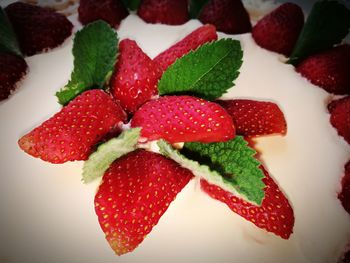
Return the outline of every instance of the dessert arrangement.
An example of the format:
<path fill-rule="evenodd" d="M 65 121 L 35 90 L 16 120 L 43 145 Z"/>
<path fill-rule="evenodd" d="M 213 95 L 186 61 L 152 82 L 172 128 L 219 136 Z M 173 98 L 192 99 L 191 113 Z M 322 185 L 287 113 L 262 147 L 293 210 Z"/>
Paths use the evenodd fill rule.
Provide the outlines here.
<path fill-rule="evenodd" d="M 32 226 L 46 218 L 60 214 L 63 226 L 69 224 L 77 237 L 61 243 L 63 255 L 48 245 L 47 253 L 40 254 L 35 241 L 25 250 L 30 262 L 54 257 L 57 262 L 71 260 L 113 262 L 117 253 L 119 262 L 172 261 L 230 262 L 234 259 L 240 262 L 272 261 L 303 262 L 337 262 L 349 260 L 350 230 L 350 176 L 349 172 L 350 114 L 350 45 L 343 42 L 350 28 L 350 10 L 338 1 L 326 0 L 317 1 L 305 19 L 302 8 L 293 3 L 284 3 L 267 12 L 259 21 L 252 23 L 246 2 L 225 0 L 193 1 L 96 1 L 80 0 L 77 14 L 67 17 L 43 6 L 19 2 L 8 4 L 0 12 L 0 49 L 2 117 L 9 124 L 8 114 L 16 112 L 19 99 L 27 101 L 28 94 L 39 98 L 22 118 L 15 121 L 21 128 L 12 125 L 5 133 L 16 131 L 16 141 L 4 141 L 5 148 L 15 153 L 15 160 L 4 162 L 5 173 L 17 169 L 21 179 L 26 169 L 33 169 L 38 174 L 30 185 L 47 188 L 38 192 L 56 194 L 61 189 L 71 189 L 70 197 L 58 198 L 63 206 L 79 201 L 85 208 L 70 206 L 75 212 L 50 206 L 39 204 L 38 209 L 51 207 L 38 216 L 32 213 L 33 202 L 26 205 Z M 28 87 L 38 85 L 35 72 L 56 88 L 45 91 Z M 69 173 L 67 181 L 59 184 L 60 179 L 39 179 L 47 173 Z M 32 229 L 40 244 L 62 233 L 40 234 L 42 229 Z M 5 254 L 5 260 L 24 260 L 9 248 Z M 9 214 L 3 219 L 7 226 L 12 221 L 23 222 Z M 41 117 L 32 116 L 35 108 L 43 108 Z M 46 200 L 46 196 L 38 197 L 28 196 L 28 200 Z M 41 65 L 45 63 L 49 65 L 46 78 Z M 3 189 L 6 203 L 10 189 Z M 16 159 L 25 165 L 14 168 Z M 90 248 L 86 253 L 81 252 L 85 244 Z M 55 199 L 49 194 L 48 203 Z M 44 102 L 51 90 L 51 98 Z M 112 249 L 108 250 L 104 237 Z M 84 238 L 77 235 L 86 231 Z"/>

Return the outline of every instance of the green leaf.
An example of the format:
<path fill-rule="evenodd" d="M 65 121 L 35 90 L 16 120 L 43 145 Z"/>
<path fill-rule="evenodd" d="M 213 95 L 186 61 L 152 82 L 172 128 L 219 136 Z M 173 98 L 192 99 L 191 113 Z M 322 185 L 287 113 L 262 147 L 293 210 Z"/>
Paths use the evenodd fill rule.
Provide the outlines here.
<path fill-rule="evenodd" d="M 295 65 L 308 56 L 324 50 L 328 49 L 341 42 L 349 32 L 350 24 L 350 10 L 342 4 L 334 0 L 324 0 L 316 3 L 313 7 L 309 15 L 302 31 L 298 39 L 294 49 L 287 63 Z"/>
<path fill-rule="evenodd" d="M 133 11 L 137 10 L 140 4 L 141 0 L 122 0 L 122 1 L 127 8 Z"/>
<path fill-rule="evenodd" d="M 169 94 L 189 94 L 209 100 L 213 100 L 219 97 L 233 86 L 233 82 L 239 75 L 239 69 L 241 66 L 243 53 L 239 41 L 230 39 L 222 39 L 217 41 L 205 44 L 197 49 L 180 58 L 165 71 L 158 85 L 160 95 Z"/>
<path fill-rule="evenodd" d="M 9 53 L 10 53 L 23 57 L 22 53 L 21 52 L 17 38 L 12 26 L 4 10 L 3 10 L 0 5 L 0 52 Z"/>
<path fill-rule="evenodd" d="M 96 151 L 90 155 L 88 160 L 84 162 L 83 171 L 83 182 L 88 183 L 102 176 L 109 167 L 111 163 L 121 156 L 130 152 L 136 149 L 136 145 L 138 141 L 140 134 L 140 128 L 135 128 L 127 130 L 122 133 L 116 138 L 111 139 L 105 143 L 100 145 Z"/>
<path fill-rule="evenodd" d="M 209 0 L 191 0 L 190 3 L 189 11 L 190 17 L 194 19 L 197 18 L 200 13 L 200 12 L 204 6 L 208 3 Z"/>
<path fill-rule="evenodd" d="M 74 68 L 71 75 L 71 79 L 66 86 L 56 93 L 60 103 L 64 105 L 86 90 L 94 88 L 104 88 L 104 85 L 111 75 L 113 71 L 116 60 L 118 49 L 118 39 L 117 34 L 105 21 L 98 21 L 87 25 L 81 30 L 76 33 L 73 44 Z"/>
<path fill-rule="evenodd" d="M 227 142 L 211 143 L 207 144 L 194 142 L 189 143 L 185 143 L 182 153 L 186 156 L 209 166 L 224 176 L 225 180 L 235 185 L 238 192 L 249 200 L 260 205 L 264 197 L 264 189 L 265 185 L 262 180 L 264 177 L 263 171 L 259 168 L 260 162 L 253 157 L 257 152 L 248 146 L 247 143 L 242 136 L 236 136 L 234 139 Z"/>

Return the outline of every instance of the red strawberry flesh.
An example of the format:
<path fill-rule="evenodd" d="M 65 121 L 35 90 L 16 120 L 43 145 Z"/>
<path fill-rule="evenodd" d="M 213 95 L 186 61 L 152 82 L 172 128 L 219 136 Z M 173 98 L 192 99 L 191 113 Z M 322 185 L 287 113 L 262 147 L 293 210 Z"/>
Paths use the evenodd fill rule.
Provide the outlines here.
<path fill-rule="evenodd" d="M 328 109 L 331 114 L 330 119 L 330 121 L 333 127 L 337 130 L 338 134 L 344 138 L 346 142 L 350 143 L 350 96 L 348 96 L 341 99 L 335 100 L 331 102 L 328 106 Z"/>
<path fill-rule="evenodd" d="M 350 214 L 350 160 L 345 166 L 345 174 L 341 182 L 342 188 L 339 194 L 338 193 L 338 197 L 342 204 L 345 210 Z"/>

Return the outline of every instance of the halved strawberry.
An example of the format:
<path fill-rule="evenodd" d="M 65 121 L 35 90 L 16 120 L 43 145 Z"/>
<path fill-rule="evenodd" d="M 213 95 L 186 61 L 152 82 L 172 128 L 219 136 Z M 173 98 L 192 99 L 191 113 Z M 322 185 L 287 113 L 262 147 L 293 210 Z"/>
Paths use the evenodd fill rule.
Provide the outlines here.
<path fill-rule="evenodd" d="M 202 9 L 199 14 L 198 19 L 203 23 L 207 23 L 215 25 L 217 30 L 228 34 L 240 34 L 250 32 L 252 28 L 250 21 L 249 15 L 241 1 L 242 0 L 210 0 Z"/>
<path fill-rule="evenodd" d="M 252 35 L 256 43 L 260 46 L 268 50 L 283 54 L 286 56 L 290 55 L 293 49 L 298 38 L 302 28 L 304 24 L 304 17 L 302 9 L 297 5 L 293 3 L 285 3 L 280 6 L 264 17 L 254 26 L 252 31 Z"/>
<path fill-rule="evenodd" d="M 148 23 L 158 23 L 172 25 L 180 25 L 185 23 L 189 20 L 188 5 L 188 0 L 142 0 L 138 8 L 137 14 L 145 21 Z"/>
<path fill-rule="evenodd" d="M 79 21 L 84 25 L 97 20 L 103 20 L 108 23 L 113 27 L 117 28 L 123 19 L 128 16 L 129 12 L 123 4 L 121 0 L 80 0 L 79 5 L 78 11 L 79 17 Z"/>
<path fill-rule="evenodd" d="M 340 136 L 342 136 L 350 145 L 350 96 L 348 96 L 341 99 L 335 100 L 331 102 L 328 106 L 328 109 L 331 114 L 330 119 L 330 121 L 332 125 L 337 131 Z"/>
<path fill-rule="evenodd" d="M 195 30 L 188 35 L 183 39 L 178 42 L 154 58 L 154 61 L 159 64 L 163 71 L 164 71 L 179 58 L 191 51 L 196 49 L 200 46 L 207 42 L 217 40 L 217 35 L 215 27 L 211 25 L 204 25 Z"/>
<path fill-rule="evenodd" d="M 115 66 L 115 71 L 110 83 L 111 87 L 111 92 L 114 97 L 120 104 L 124 110 L 131 113 L 137 110 L 142 104 L 150 99 L 154 95 L 158 93 L 157 84 L 161 74 L 160 70 L 157 64 L 152 61 L 140 48 L 134 40 L 124 39 L 119 43 L 119 52 L 120 52 L 118 61 Z"/>
<path fill-rule="evenodd" d="M 116 133 L 120 131 L 119 123 L 125 120 L 125 114 L 119 105 L 118 106 L 108 94 L 101 90 L 90 90 L 81 94 L 73 100 L 59 112 L 36 128 L 21 138 L 18 142 L 19 146 L 27 153 L 33 156 L 52 163 L 63 163 L 68 161 L 81 160 L 86 160 L 96 144 L 106 136 L 111 133 Z"/>
<path fill-rule="evenodd" d="M 322 88 L 330 93 L 339 94 L 350 94 L 350 76 L 349 72 L 350 64 L 350 44 L 344 44 L 319 53 L 311 56 L 307 58 L 303 61 L 296 67 L 296 71 L 309 80 L 313 84 Z"/>
<path fill-rule="evenodd" d="M 260 207 L 247 202 L 220 188 L 220 187 L 209 184 L 206 180 L 201 180 L 201 188 L 213 198 L 224 203 L 234 212 L 245 218 L 247 220 L 253 223 L 257 226 L 275 234 L 285 239 L 289 238 L 293 231 L 294 221 L 294 215 L 293 210 L 288 201 L 288 200 L 280 190 L 277 184 L 276 184 L 262 165 L 261 168 L 265 175 L 264 182 L 266 186 L 265 191 L 265 197 Z"/>
<path fill-rule="evenodd" d="M 5 7 L 5 12 L 6 12 L 18 38 L 21 49 L 24 54 L 30 56 L 56 47 L 63 43 L 65 39 L 71 35 L 73 27 L 72 23 L 63 15 L 56 12 L 54 10 L 20 2 L 16 2 Z"/>
<path fill-rule="evenodd" d="M 141 136 L 145 138 L 149 141 L 156 140 L 162 138 L 171 143 L 182 142 L 191 142 L 195 141 L 202 142 L 218 142 L 230 140 L 234 137 L 235 131 L 232 119 L 228 113 L 218 104 L 194 97 L 188 96 L 165 96 L 155 100 L 150 101 L 141 106 L 134 116 L 131 121 L 131 127 L 142 127 Z"/>
<path fill-rule="evenodd" d="M 110 245 L 117 255 L 121 255 L 133 250 L 143 241 L 146 236 L 158 222 L 176 196 L 191 179 L 193 177 L 190 171 L 182 167 L 175 162 L 158 154 L 142 150 L 137 150 L 126 155 L 115 161 L 106 172 L 103 177 L 102 182 L 95 197 L 95 210 L 102 228 Z"/>
<path fill-rule="evenodd" d="M 345 210 L 350 214 L 350 161 L 348 161 L 344 168 L 345 168 L 345 174 L 343 177 L 341 182 L 342 188 L 338 195 L 338 197 L 342 204 Z"/>
<path fill-rule="evenodd" d="M 218 101 L 219 104 L 225 108 L 227 112 L 231 115 L 236 129 L 236 133 L 243 136 L 257 136 L 277 134 L 285 135 L 287 131 L 287 126 L 285 118 L 283 113 L 280 109 L 275 103 L 262 101 L 258 101 L 243 99 L 232 100 Z"/>

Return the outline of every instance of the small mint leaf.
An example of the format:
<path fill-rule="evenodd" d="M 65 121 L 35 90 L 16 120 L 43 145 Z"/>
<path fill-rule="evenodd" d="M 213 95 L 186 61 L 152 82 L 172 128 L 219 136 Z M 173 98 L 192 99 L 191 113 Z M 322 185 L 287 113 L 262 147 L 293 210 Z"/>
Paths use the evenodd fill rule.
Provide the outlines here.
<path fill-rule="evenodd" d="M 23 57 L 22 52 L 21 52 L 17 38 L 12 26 L 5 12 L 0 5 L 0 52 L 9 53 L 11 53 L 21 57 Z"/>
<path fill-rule="evenodd" d="M 222 39 L 220 40 L 205 44 L 197 49 L 180 58 L 165 71 L 158 85 L 160 95 L 171 94 L 183 94 L 194 95 L 209 100 L 213 100 L 219 97 L 235 84 L 232 83 L 239 75 L 239 69 L 241 66 L 243 53 L 239 41 L 230 39 Z"/>
<path fill-rule="evenodd" d="M 190 3 L 189 11 L 190 17 L 194 19 L 198 17 L 200 13 L 203 8 L 209 1 L 210 0 L 191 0 Z"/>
<path fill-rule="evenodd" d="M 302 30 L 292 53 L 287 63 L 296 65 L 305 58 L 320 51 L 328 49 L 341 42 L 345 38 L 349 31 L 350 25 L 350 11 L 347 7 L 335 0 L 325 0 L 315 3 Z"/>
<path fill-rule="evenodd" d="M 121 156 L 130 152 L 136 149 L 136 145 L 138 141 L 140 134 L 140 128 L 136 128 L 127 130 L 122 133 L 116 138 L 111 139 L 105 143 L 100 145 L 96 151 L 90 155 L 89 159 L 84 163 L 83 170 L 83 182 L 88 183 L 102 176 L 109 167 L 111 163 Z"/>
<path fill-rule="evenodd" d="M 137 10 L 140 4 L 141 0 L 122 0 L 122 1 L 126 7 L 130 10 L 134 11 Z"/>
<path fill-rule="evenodd" d="M 64 105 L 86 90 L 94 88 L 103 88 L 105 83 L 112 74 L 116 60 L 118 49 L 118 39 L 117 34 L 105 21 L 96 21 L 86 26 L 81 30 L 76 33 L 73 44 L 74 68 L 71 75 L 71 79 L 66 86 L 56 93 L 60 103 Z"/>

